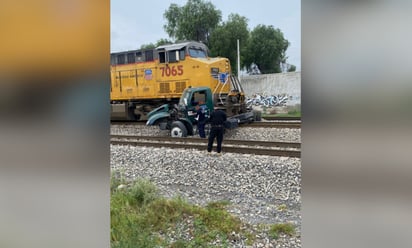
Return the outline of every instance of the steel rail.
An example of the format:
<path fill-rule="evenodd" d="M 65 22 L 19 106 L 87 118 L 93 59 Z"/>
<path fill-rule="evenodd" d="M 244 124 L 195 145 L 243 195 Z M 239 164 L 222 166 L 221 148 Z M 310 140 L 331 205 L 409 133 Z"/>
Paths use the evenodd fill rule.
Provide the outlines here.
<path fill-rule="evenodd" d="M 266 121 L 268 122 L 256 122 L 246 123 L 239 125 L 239 128 L 246 127 L 255 127 L 274 128 L 291 128 L 296 129 L 301 127 L 301 123 L 299 122 L 285 122 L 279 121 L 275 122 L 271 121 Z M 136 125 L 140 126 L 146 124 L 143 122 L 111 122 L 111 124 L 118 125 Z"/>
<path fill-rule="evenodd" d="M 274 121 L 301 121 L 301 117 L 284 117 L 268 116 L 262 116 L 262 119 Z"/>
<path fill-rule="evenodd" d="M 200 138 L 183 138 L 175 137 L 149 136 L 123 135 L 111 135 L 111 138 L 120 139 L 131 139 L 148 140 L 152 141 L 175 142 L 198 143 L 207 144 L 208 140 Z M 237 145 L 255 146 L 272 147 L 295 148 L 301 148 L 301 143 L 291 142 L 280 142 L 270 141 L 248 140 L 241 140 L 225 139 L 224 144 Z"/>
<path fill-rule="evenodd" d="M 301 128 L 301 123 L 299 122 L 275 122 L 270 121 L 266 122 L 256 122 L 246 123 L 239 126 L 240 127 L 257 127 L 274 128 L 292 128 L 296 129 L 297 128 Z"/>
<path fill-rule="evenodd" d="M 110 142 L 111 144 L 118 145 L 144 146 L 153 147 L 159 147 L 178 148 L 187 149 L 206 150 L 207 146 L 205 139 L 187 138 L 183 141 L 176 138 L 164 137 L 149 137 L 153 139 L 144 138 L 140 139 L 136 139 L 137 136 L 130 136 L 135 140 L 114 140 L 117 139 L 128 139 L 124 136 L 120 135 L 113 135 Z M 223 145 L 223 151 L 225 152 L 247 154 L 265 155 L 274 156 L 300 157 L 301 153 L 300 150 L 290 150 L 275 148 L 260 147 L 260 148 L 248 145 L 246 146 L 247 141 L 243 141 L 243 144 L 228 144 L 232 142 L 228 140 L 224 140 Z M 287 148 L 296 148 L 298 143 L 289 143 L 293 145 Z M 286 146 L 281 147 L 285 148 Z M 200 142 L 197 140 L 201 140 Z M 280 144 L 281 142 L 277 142 Z M 286 144 L 286 142 L 282 142 Z"/>

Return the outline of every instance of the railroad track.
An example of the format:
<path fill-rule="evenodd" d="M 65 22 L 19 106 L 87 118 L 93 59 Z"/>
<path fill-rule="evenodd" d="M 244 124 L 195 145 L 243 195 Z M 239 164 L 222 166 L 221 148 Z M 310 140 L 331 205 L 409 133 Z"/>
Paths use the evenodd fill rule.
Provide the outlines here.
<path fill-rule="evenodd" d="M 300 122 L 291 122 L 273 121 L 268 121 L 266 122 L 258 122 L 246 123 L 239 126 L 242 127 L 256 127 L 275 128 L 294 128 L 294 129 L 302 127 Z"/>
<path fill-rule="evenodd" d="M 262 119 L 273 121 L 301 121 L 301 117 L 279 117 L 269 116 L 265 116 L 267 117 L 262 117 Z"/>
<path fill-rule="evenodd" d="M 282 142 L 239 140 L 230 140 L 228 139 L 223 141 L 223 152 L 248 154 L 265 155 L 275 156 L 298 157 L 301 155 L 300 151 L 301 143 Z M 144 146 L 155 147 L 181 148 L 188 149 L 206 150 L 207 146 L 207 139 L 195 138 L 179 138 L 163 137 L 143 136 L 121 135 L 111 135 L 110 143 L 116 145 Z M 214 145 L 216 147 L 216 141 Z"/>
<path fill-rule="evenodd" d="M 256 127 L 275 128 L 291 128 L 296 129 L 301 127 L 301 125 L 300 121 L 295 121 L 291 122 L 291 121 L 286 122 L 284 121 L 268 121 L 264 122 L 255 122 L 242 124 L 238 127 Z M 120 125 L 145 125 L 145 122 L 111 122 L 111 124 Z"/>

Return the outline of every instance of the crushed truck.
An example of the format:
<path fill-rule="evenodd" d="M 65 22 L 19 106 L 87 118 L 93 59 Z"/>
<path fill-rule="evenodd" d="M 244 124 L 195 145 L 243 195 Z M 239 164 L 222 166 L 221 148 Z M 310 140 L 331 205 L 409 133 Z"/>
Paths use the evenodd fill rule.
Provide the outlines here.
<path fill-rule="evenodd" d="M 231 76 L 231 81 L 234 86 L 232 90 L 227 94 L 223 94 L 216 89 L 213 90 L 208 87 L 189 87 L 184 90 L 178 104 L 165 104 L 155 109 L 148 114 L 148 119 L 145 125 L 158 125 L 161 130 L 170 130 L 170 135 L 173 137 L 182 137 L 191 136 L 196 134 L 196 105 L 200 102 L 204 103 L 210 113 L 216 109 L 220 109 L 226 112 L 227 116 L 225 127 L 230 129 L 238 127 L 239 124 L 248 123 L 255 121 L 260 121 L 261 117 L 261 112 L 246 107 L 245 96 L 240 84 L 235 76 Z M 206 126 L 206 132 L 208 132 L 208 126 Z"/>

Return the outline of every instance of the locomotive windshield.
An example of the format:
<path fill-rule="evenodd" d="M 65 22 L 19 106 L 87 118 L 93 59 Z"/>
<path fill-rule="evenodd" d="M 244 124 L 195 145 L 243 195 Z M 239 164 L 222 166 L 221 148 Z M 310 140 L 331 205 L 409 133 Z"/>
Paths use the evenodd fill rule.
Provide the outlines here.
<path fill-rule="evenodd" d="M 207 58 L 207 54 L 206 51 L 200 48 L 194 47 L 190 47 L 189 49 L 189 53 L 190 57 L 197 58 Z"/>

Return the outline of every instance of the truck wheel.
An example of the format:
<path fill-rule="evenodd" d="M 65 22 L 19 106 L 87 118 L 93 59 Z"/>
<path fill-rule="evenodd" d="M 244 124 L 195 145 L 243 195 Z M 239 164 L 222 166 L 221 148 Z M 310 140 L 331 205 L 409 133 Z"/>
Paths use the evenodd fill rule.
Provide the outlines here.
<path fill-rule="evenodd" d="M 172 123 L 171 128 L 171 137 L 186 137 L 187 135 L 187 129 L 183 123 L 179 121 L 176 121 Z"/>

